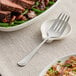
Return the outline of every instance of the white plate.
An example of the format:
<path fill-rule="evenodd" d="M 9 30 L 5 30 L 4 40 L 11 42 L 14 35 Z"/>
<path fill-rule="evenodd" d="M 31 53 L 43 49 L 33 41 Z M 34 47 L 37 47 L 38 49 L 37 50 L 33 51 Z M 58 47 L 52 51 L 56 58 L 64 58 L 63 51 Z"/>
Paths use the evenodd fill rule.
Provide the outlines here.
<path fill-rule="evenodd" d="M 54 22 L 56 20 L 48 20 L 44 22 L 41 27 L 42 38 L 45 39 L 47 38 L 47 32 L 46 34 L 48 27 L 49 29 L 49 25 L 50 27 Z M 69 23 L 68 23 L 67 27 L 64 32 L 62 36 L 58 38 L 54 39 L 57 40 L 59 40 L 64 38 L 68 36 L 69 34 L 70 36 L 71 31 L 71 27 Z M 52 39 L 51 38 L 46 42 L 51 42 Z"/>
<path fill-rule="evenodd" d="M 45 68 L 40 74 L 39 76 L 44 76 L 48 70 L 51 66 L 57 63 L 57 61 L 59 61 L 63 62 L 67 60 L 70 56 L 76 56 L 76 54 L 72 54 L 70 55 L 59 58 L 55 60 L 46 67 Z"/>
<path fill-rule="evenodd" d="M 4 32 L 15 31 L 21 29 L 27 26 L 29 26 L 34 23 L 38 20 L 44 16 L 46 16 L 50 11 L 51 10 L 60 2 L 58 1 L 62 1 L 61 0 L 57 0 L 57 2 L 47 10 L 43 13 L 36 17 L 22 24 L 16 26 L 5 28 L 7 27 L 0 27 L 0 31 L 6 31 Z"/>

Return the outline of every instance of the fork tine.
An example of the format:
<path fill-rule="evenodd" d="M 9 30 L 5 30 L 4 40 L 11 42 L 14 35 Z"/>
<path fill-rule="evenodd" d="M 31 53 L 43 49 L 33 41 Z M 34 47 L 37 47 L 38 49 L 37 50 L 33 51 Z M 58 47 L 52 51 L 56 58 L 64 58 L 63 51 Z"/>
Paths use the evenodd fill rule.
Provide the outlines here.
<path fill-rule="evenodd" d="M 58 21 L 62 14 L 61 12 L 60 14 L 55 21 L 51 27 L 53 29 L 56 25 Z"/>
<path fill-rule="evenodd" d="M 57 32 L 60 31 L 61 28 L 65 21 L 67 17 L 67 15 L 65 15 L 63 20 L 60 21 L 60 25 L 57 29 Z"/>
<path fill-rule="evenodd" d="M 63 27 L 62 27 L 60 32 L 61 32 L 62 35 L 64 31 L 67 26 L 68 22 L 70 18 L 70 15 L 66 20 Z"/>
<path fill-rule="evenodd" d="M 63 19 L 65 15 L 66 14 L 62 14 L 61 18 L 59 19 L 54 29 L 54 31 L 58 31 L 57 30 L 61 25 L 59 24 L 61 24 Z"/>

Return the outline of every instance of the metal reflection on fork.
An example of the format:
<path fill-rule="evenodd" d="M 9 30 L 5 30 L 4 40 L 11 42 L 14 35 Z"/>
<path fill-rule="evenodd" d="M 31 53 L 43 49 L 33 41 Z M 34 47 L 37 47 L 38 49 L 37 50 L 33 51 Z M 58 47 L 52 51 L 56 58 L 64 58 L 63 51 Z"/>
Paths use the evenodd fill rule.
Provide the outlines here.
<path fill-rule="evenodd" d="M 55 35 L 55 38 L 56 36 L 62 35 L 66 27 L 67 27 L 67 24 L 70 18 L 71 17 L 62 13 L 58 17 L 55 21 L 52 26 L 48 28 L 47 35 L 52 38 L 53 37 L 54 38 L 54 35 Z M 50 33 L 50 30 L 51 30 L 51 33 Z M 53 34 L 51 34 L 53 32 Z M 54 34 L 55 33 L 55 34 Z M 57 35 L 56 34 L 57 34 Z M 52 36 L 53 35 L 53 36 Z"/>
<path fill-rule="evenodd" d="M 39 44 L 30 54 L 26 56 L 20 61 L 18 63 L 19 66 L 25 66 L 32 58 L 38 51 L 41 46 L 50 38 L 53 38 L 51 39 L 56 38 L 61 37 L 61 36 L 65 30 L 67 26 L 68 22 L 70 18 L 71 17 L 65 14 L 61 13 L 58 17 L 53 24 L 53 25 L 48 28 L 47 33 L 48 37 Z"/>

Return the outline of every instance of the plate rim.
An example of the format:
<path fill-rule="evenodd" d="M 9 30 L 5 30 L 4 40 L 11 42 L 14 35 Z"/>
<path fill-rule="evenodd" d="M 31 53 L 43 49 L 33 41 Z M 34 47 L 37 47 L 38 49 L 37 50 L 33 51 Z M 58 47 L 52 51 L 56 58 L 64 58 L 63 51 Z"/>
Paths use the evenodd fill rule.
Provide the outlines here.
<path fill-rule="evenodd" d="M 76 56 L 76 53 L 71 53 L 73 54 L 69 54 L 64 56 L 59 57 L 54 60 L 48 65 L 43 69 L 39 75 L 39 76 L 43 76 L 45 72 L 47 72 L 48 69 L 54 64 L 58 61 L 62 59 L 69 58 L 71 56 Z"/>

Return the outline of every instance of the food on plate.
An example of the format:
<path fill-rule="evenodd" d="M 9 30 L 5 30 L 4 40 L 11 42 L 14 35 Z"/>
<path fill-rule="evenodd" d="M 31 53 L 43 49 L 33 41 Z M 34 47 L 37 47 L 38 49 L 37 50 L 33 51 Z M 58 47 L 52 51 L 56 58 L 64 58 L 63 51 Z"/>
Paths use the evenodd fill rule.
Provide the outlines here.
<path fill-rule="evenodd" d="M 10 11 L 21 12 L 25 10 L 26 9 L 22 8 L 20 5 L 14 4 L 16 3 L 9 1 L 11 0 L 0 0 L 0 10 L 5 11 Z"/>
<path fill-rule="evenodd" d="M 43 76 L 76 76 L 76 56 L 72 56 L 64 62 L 58 61 L 56 65 L 54 65 L 51 67 L 49 69 L 45 75 Z"/>
<path fill-rule="evenodd" d="M 13 2 L 23 7 L 24 8 L 28 8 L 29 9 L 35 4 L 35 0 L 10 0 Z"/>
<path fill-rule="evenodd" d="M 11 14 L 10 16 L 11 12 L 9 11 L 0 11 L 0 21 L 7 22 L 11 21 L 10 20 Z"/>
<path fill-rule="evenodd" d="M 0 0 L 0 26 L 3 27 L 8 27 L 15 26 L 19 24 L 23 23 L 39 15 L 42 13 L 55 3 L 57 0 Z"/>

